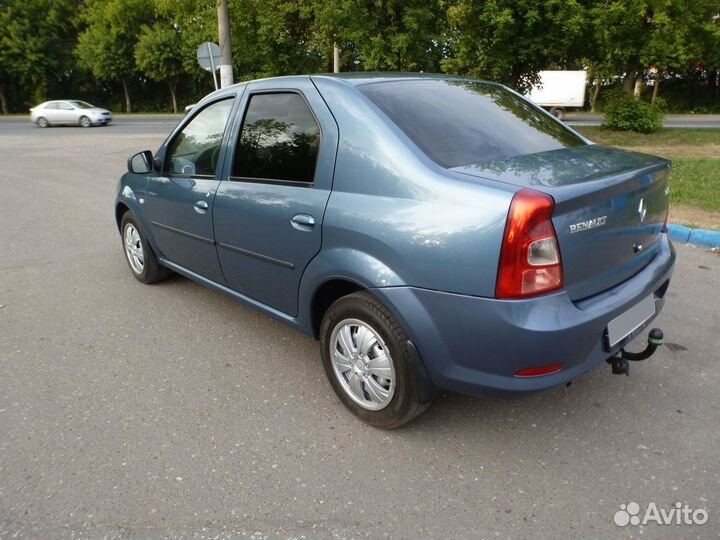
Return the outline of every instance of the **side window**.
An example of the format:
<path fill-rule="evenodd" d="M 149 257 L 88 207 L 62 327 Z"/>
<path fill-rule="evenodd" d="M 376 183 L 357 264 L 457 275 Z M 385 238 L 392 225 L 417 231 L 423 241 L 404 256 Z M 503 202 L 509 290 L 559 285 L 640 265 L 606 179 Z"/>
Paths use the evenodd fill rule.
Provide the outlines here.
<path fill-rule="evenodd" d="M 53 102 L 48 104 L 44 107 L 47 109 L 56 110 L 58 109 L 58 104 L 57 102 Z"/>
<path fill-rule="evenodd" d="M 74 110 L 74 107 L 71 105 L 67 103 L 61 102 L 58 103 L 58 108 L 62 110 Z"/>
<path fill-rule="evenodd" d="M 166 173 L 173 175 L 214 176 L 216 169 L 224 132 L 233 103 L 233 99 L 229 98 L 209 105 L 193 118 L 173 140 L 169 146 L 166 157 Z"/>
<path fill-rule="evenodd" d="M 248 104 L 241 133 L 237 144 L 232 172 L 233 177 L 264 179 L 297 182 L 313 182 L 321 135 L 319 126 L 303 97 L 295 93 L 254 94 Z"/>

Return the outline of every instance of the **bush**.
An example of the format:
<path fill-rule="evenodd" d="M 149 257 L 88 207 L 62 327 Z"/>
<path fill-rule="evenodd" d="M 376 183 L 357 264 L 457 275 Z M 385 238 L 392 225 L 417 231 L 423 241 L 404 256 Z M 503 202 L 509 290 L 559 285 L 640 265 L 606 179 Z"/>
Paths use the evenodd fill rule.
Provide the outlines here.
<path fill-rule="evenodd" d="M 635 98 L 631 95 L 627 95 L 619 97 L 608 103 L 605 109 L 605 118 L 602 126 L 615 130 L 624 131 L 631 131 L 643 133 L 651 133 L 659 130 L 662 126 L 662 121 L 663 115 L 659 108 L 655 107 L 644 101 Z"/>
<path fill-rule="evenodd" d="M 655 104 L 654 102 L 653 106 L 664 115 L 668 110 L 668 104 L 666 100 L 662 97 L 658 95 L 655 99 Z"/>

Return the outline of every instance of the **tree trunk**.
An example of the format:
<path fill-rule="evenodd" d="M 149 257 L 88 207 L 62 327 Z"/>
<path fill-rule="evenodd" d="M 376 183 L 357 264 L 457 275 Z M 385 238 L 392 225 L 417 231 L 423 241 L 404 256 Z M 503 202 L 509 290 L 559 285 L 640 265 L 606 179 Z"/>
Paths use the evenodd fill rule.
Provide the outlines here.
<path fill-rule="evenodd" d="M 522 93 L 527 88 L 521 88 L 520 85 L 521 79 L 523 75 L 523 67 L 519 64 L 514 64 L 511 69 L 510 76 L 510 80 L 512 88 Z"/>
<path fill-rule="evenodd" d="M 128 84 L 126 79 L 122 79 L 122 84 L 124 92 L 125 100 L 126 110 L 127 114 L 132 112 L 131 102 L 128 88 Z"/>
<path fill-rule="evenodd" d="M 597 106 L 597 101 L 599 96 L 601 87 L 602 79 L 598 77 L 595 81 L 595 86 L 592 98 L 591 99 L 591 112 L 595 114 Z"/>
<path fill-rule="evenodd" d="M 661 77 L 661 73 L 659 69 L 656 73 L 652 96 L 651 99 L 651 105 L 654 105 L 659 91 L 660 81 Z"/>
<path fill-rule="evenodd" d="M 176 113 L 178 112 L 176 93 L 176 82 L 172 81 L 168 81 L 168 84 L 172 98 L 173 112 Z"/>
<path fill-rule="evenodd" d="M 623 88 L 625 92 L 630 93 L 634 91 L 635 84 L 637 77 L 637 68 L 634 66 L 629 66 L 626 73 L 623 83 Z"/>
<path fill-rule="evenodd" d="M 641 93 L 642 81 L 643 81 L 642 77 L 636 79 L 633 91 L 635 98 L 640 98 Z"/>
<path fill-rule="evenodd" d="M 3 89 L 0 85 L 0 106 L 2 110 L 2 114 L 6 115 L 9 113 L 5 94 L 4 93 Z"/>

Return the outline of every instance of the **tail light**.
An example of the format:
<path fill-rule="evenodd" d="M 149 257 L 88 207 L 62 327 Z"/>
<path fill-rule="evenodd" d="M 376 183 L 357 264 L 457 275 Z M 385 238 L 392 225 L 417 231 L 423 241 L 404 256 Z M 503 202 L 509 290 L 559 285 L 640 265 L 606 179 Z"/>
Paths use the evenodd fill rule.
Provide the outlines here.
<path fill-rule="evenodd" d="M 669 211 L 669 205 L 668 208 L 667 208 L 664 220 L 662 230 L 663 233 L 667 233 L 668 231 Z"/>
<path fill-rule="evenodd" d="M 505 299 L 529 297 L 559 289 L 563 287 L 563 276 L 561 258 L 556 235 L 551 219 L 555 204 L 549 195 L 528 189 L 523 189 L 515 194 L 509 212 L 502 245 L 496 288 L 496 297 Z"/>

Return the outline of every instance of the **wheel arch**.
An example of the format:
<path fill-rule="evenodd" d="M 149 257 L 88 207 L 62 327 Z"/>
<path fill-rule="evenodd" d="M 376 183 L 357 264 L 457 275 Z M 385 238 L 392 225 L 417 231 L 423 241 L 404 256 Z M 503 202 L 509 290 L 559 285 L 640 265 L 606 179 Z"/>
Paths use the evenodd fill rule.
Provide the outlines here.
<path fill-rule="evenodd" d="M 130 207 L 123 202 L 117 202 L 115 210 L 115 218 L 118 231 L 120 231 L 121 226 L 121 222 L 124 214 L 130 211 Z"/>
<path fill-rule="evenodd" d="M 310 321 L 313 338 L 318 339 L 321 324 L 324 316 L 327 311 L 334 302 L 343 297 L 364 290 L 368 289 L 356 281 L 345 278 L 337 277 L 329 279 L 318 286 L 313 294 L 310 307 Z"/>
<path fill-rule="evenodd" d="M 305 333 L 317 338 L 322 317 L 329 306 L 340 297 L 354 292 L 381 287 L 389 287 L 405 285 L 402 279 L 390 268 L 381 261 L 365 252 L 348 248 L 331 248 L 320 252 L 308 265 L 301 280 L 299 294 L 299 325 Z"/>

